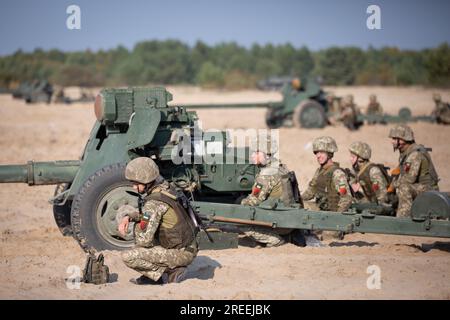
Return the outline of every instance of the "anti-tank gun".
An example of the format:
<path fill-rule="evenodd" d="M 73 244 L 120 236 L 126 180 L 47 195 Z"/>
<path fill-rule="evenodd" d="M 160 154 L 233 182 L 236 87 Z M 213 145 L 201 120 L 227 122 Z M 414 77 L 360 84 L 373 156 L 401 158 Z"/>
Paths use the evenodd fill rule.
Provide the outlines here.
<path fill-rule="evenodd" d="M 317 82 L 311 78 L 300 80 L 298 87 L 293 87 L 290 83 L 285 85 L 282 90 L 282 100 L 262 103 L 258 102 L 250 103 L 226 104 L 193 104 L 185 105 L 186 108 L 193 109 L 238 108 L 263 108 L 267 109 L 265 119 L 268 128 L 278 128 L 284 126 L 295 126 L 305 128 L 324 128 L 328 123 L 327 113 L 328 111 L 328 104 L 326 100 L 326 95 Z"/>
<path fill-rule="evenodd" d="M 204 133 L 196 126 L 197 116 L 195 112 L 188 112 L 182 107 L 168 107 L 167 103 L 173 96 L 163 88 L 130 88 L 128 89 L 103 89 L 96 99 L 94 109 L 97 120 L 92 129 L 87 143 L 80 159 L 75 161 L 31 162 L 25 165 L 0 165 L 0 182 L 9 183 L 27 183 L 31 185 L 57 185 L 52 201 L 57 225 L 64 234 L 72 234 L 83 247 L 94 247 L 98 249 L 116 249 L 130 246 L 133 240 L 131 231 L 124 239 L 118 233 L 115 218 L 116 212 L 121 205 L 130 204 L 137 207 L 137 199 L 132 191 L 131 184 L 124 177 L 124 168 L 131 159 L 140 156 L 152 157 L 158 165 L 163 176 L 181 189 L 194 190 L 195 199 L 206 201 L 215 201 L 223 203 L 233 203 L 236 199 L 250 191 L 257 169 L 253 164 L 249 164 L 248 148 L 228 148 L 225 132 L 214 132 Z M 196 135 L 200 137 L 198 141 L 192 138 L 192 148 L 183 148 L 187 145 L 179 141 L 180 135 L 189 138 Z M 230 165 L 214 159 L 223 153 L 234 159 Z M 202 154 L 197 155 L 195 143 Z M 208 154 L 208 149 L 213 149 L 214 153 Z M 174 164 L 180 158 L 185 161 Z M 208 148 L 211 143 L 214 148 Z M 205 157 L 210 161 L 203 161 Z"/>
<path fill-rule="evenodd" d="M 379 216 L 373 208 L 353 209 L 346 213 L 311 211 L 298 207 L 285 207 L 282 203 L 266 202 L 257 208 L 235 204 L 236 200 L 243 195 L 249 193 L 258 169 L 249 162 L 249 148 L 229 148 L 225 132 L 220 131 L 211 133 L 199 131 L 196 125 L 197 115 L 181 107 L 167 107 L 172 95 L 163 88 L 130 88 L 126 89 L 104 89 L 96 99 L 94 108 L 97 119 L 93 127 L 80 160 L 45 162 L 30 162 L 24 165 L 0 165 L 0 182 L 25 183 L 32 185 L 56 184 L 55 195 L 52 200 L 56 222 L 63 233 L 73 235 L 83 248 L 110 249 L 124 249 L 134 244 L 131 230 L 124 238 L 118 232 L 115 217 L 120 206 L 128 204 L 138 208 L 138 200 L 124 174 L 125 165 L 132 159 L 139 156 L 151 157 L 158 165 L 162 175 L 180 189 L 193 194 L 190 202 L 198 214 L 209 226 L 221 229 L 238 225 L 256 225 L 268 228 L 287 228 L 313 230 L 319 229 L 352 232 L 369 232 L 440 237 L 450 237 L 450 201 L 448 195 L 443 193 L 433 193 L 425 198 L 416 199 L 413 206 L 414 211 L 412 219 Z M 222 248 L 237 245 L 237 234 L 227 237 L 225 233 L 213 233 L 214 243 L 202 242 L 204 247 Z M 221 161 L 223 155 L 228 155 L 233 161 Z M 197 152 L 196 144 L 201 146 Z"/>
<path fill-rule="evenodd" d="M 305 78 L 298 82 L 300 84 L 296 87 L 289 83 L 285 84 L 281 92 L 282 96 L 282 101 L 221 104 L 188 104 L 183 106 L 189 109 L 222 109 L 245 108 L 266 108 L 265 122 L 268 128 L 291 127 L 293 126 L 307 129 L 318 128 L 322 128 L 337 121 L 333 119 L 339 116 L 340 111 L 333 110 L 332 102 L 327 99 L 329 97 L 327 92 L 323 91 L 318 82 L 311 78 Z M 410 108 L 402 106 L 397 115 L 387 114 L 357 114 L 354 119 L 355 126 L 359 126 L 365 122 L 372 123 L 401 123 L 421 121 L 435 123 L 448 123 L 448 115 L 443 122 L 443 118 L 435 115 L 428 115 L 413 116 Z M 334 97 L 340 106 L 342 97 Z"/>

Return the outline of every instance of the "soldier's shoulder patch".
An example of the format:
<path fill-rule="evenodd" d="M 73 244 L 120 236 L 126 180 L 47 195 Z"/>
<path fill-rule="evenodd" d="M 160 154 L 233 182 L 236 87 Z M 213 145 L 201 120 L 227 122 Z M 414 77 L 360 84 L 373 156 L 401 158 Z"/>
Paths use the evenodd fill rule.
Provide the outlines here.
<path fill-rule="evenodd" d="M 256 196 L 260 193 L 263 187 L 263 185 L 259 183 L 256 183 L 252 189 L 252 194 Z"/>
<path fill-rule="evenodd" d="M 406 162 L 405 164 L 404 162 L 403 168 L 406 173 L 407 173 L 409 172 L 411 168 L 411 164 L 410 162 Z"/>

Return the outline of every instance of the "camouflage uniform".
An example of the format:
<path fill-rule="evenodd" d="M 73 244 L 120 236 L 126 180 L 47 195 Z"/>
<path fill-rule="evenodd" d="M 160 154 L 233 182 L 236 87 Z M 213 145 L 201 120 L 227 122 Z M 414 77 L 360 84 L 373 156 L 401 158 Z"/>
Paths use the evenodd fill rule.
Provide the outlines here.
<path fill-rule="evenodd" d="M 432 116 L 434 116 L 438 122 L 439 123 L 441 123 L 450 124 L 450 106 L 448 103 L 444 103 L 441 98 L 442 97 L 438 94 L 433 94 L 433 99 L 435 103 L 435 108 L 433 112 L 432 111 Z"/>
<path fill-rule="evenodd" d="M 342 111 L 341 98 L 337 97 L 333 94 L 328 94 L 327 99 L 329 118 L 330 124 L 335 125 L 337 121 L 339 121 L 340 116 Z"/>
<path fill-rule="evenodd" d="M 383 110 L 375 95 L 371 95 L 370 97 L 370 101 L 367 108 L 366 114 L 374 114 L 381 115 L 383 114 Z"/>
<path fill-rule="evenodd" d="M 352 95 L 347 95 L 343 100 L 342 111 L 340 117 L 340 119 L 347 128 L 351 130 L 355 130 L 359 128 L 360 123 L 358 122 L 357 117 L 360 113 L 358 107 L 354 104 Z"/>
<path fill-rule="evenodd" d="M 306 190 L 302 194 L 302 199 L 307 201 L 314 198 L 320 210 L 344 212 L 349 208 L 353 201 L 345 172 L 339 167 L 339 163 L 334 162 L 330 165 L 325 165 L 316 170 L 316 171 Z"/>
<path fill-rule="evenodd" d="M 366 115 L 373 115 L 382 116 L 383 114 L 383 110 L 375 95 L 371 95 L 370 97 L 370 101 L 367 108 L 366 113 Z M 372 120 L 368 120 L 368 124 L 375 124 L 377 121 Z"/>
<path fill-rule="evenodd" d="M 406 149 L 400 152 L 399 162 L 400 174 L 393 184 L 396 190 L 399 201 L 397 212 L 397 216 L 404 217 L 410 216 L 410 210 L 414 199 L 420 194 L 426 191 L 434 190 L 439 191 L 438 182 L 439 179 L 430 155 L 424 146 L 416 144 L 414 140 L 414 136 L 412 131 L 407 125 L 399 125 L 392 129 L 389 135 L 390 138 L 395 138 L 404 140 L 409 144 Z"/>
<path fill-rule="evenodd" d="M 387 191 L 388 185 L 388 181 L 380 166 L 369 161 L 371 156 L 371 149 L 368 144 L 361 142 L 356 142 L 351 144 L 349 151 L 359 157 L 357 165 L 353 167 L 355 174 L 355 178 L 350 179 L 350 183 L 359 183 L 362 189 L 365 202 L 366 201 L 381 204 L 388 205 L 388 195 Z"/>
<path fill-rule="evenodd" d="M 321 210 L 344 212 L 349 208 L 353 200 L 348 182 L 346 173 L 340 168 L 338 163 L 332 162 L 333 163 L 321 166 L 315 173 L 307 188 L 302 194 L 302 200 L 310 200 L 314 198 L 316 202 Z M 313 143 L 313 152 L 323 151 L 332 154 L 338 150 L 336 143 L 331 137 L 319 137 Z"/>
<path fill-rule="evenodd" d="M 122 259 L 127 266 L 153 280 L 158 281 L 164 273 L 176 268 L 189 265 L 197 255 L 196 229 L 193 222 L 184 210 L 178 203 L 168 183 L 160 177 L 148 194 L 142 207 L 142 214 L 125 205 L 119 209 L 116 219 L 119 223 L 125 216 L 129 216 L 130 220 L 134 222 L 135 248 L 122 252 Z M 151 180 L 152 176 L 140 171 L 139 166 L 134 166 L 134 174 L 147 177 L 144 181 Z M 138 179 L 131 179 L 126 175 L 129 180 L 135 181 Z"/>
<path fill-rule="evenodd" d="M 282 179 L 287 176 L 289 170 L 284 166 L 272 160 L 262 168 L 260 172 L 255 178 L 255 182 L 252 188 L 252 193 L 241 201 L 241 205 L 257 206 L 262 202 L 268 200 L 282 200 L 287 205 L 293 203 L 292 199 L 287 199 L 286 194 L 286 190 L 283 190 Z M 278 246 L 285 242 L 282 236 L 287 234 L 293 230 L 289 229 L 280 228 L 273 230 L 260 227 L 241 227 L 240 229 L 246 236 L 251 238 L 260 243 L 264 243 L 267 247 Z"/>

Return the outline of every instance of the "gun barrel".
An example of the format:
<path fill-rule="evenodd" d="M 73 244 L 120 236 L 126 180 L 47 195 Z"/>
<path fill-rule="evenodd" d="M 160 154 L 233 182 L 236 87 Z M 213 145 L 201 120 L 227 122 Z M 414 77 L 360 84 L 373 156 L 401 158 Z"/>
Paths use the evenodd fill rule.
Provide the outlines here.
<path fill-rule="evenodd" d="M 282 106 L 282 102 L 262 102 L 260 103 L 247 103 L 225 104 L 188 104 L 182 105 L 185 107 L 189 109 L 213 109 L 240 108 L 275 108 L 280 107 Z"/>
<path fill-rule="evenodd" d="M 30 161 L 26 164 L 22 165 L 0 165 L 0 183 L 26 183 L 31 186 L 34 185 L 48 185 L 62 183 L 72 182 L 76 175 L 80 166 L 80 161 L 76 160 L 67 160 L 65 161 L 39 162 Z"/>

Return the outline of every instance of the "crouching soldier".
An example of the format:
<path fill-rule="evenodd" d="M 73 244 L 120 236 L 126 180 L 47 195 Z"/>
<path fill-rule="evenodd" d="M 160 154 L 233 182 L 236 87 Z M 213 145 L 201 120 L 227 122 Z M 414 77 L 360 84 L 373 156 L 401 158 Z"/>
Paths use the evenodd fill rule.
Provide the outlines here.
<path fill-rule="evenodd" d="M 125 264 L 132 269 L 143 275 L 131 281 L 137 284 L 156 284 L 180 282 L 185 275 L 187 266 L 193 261 L 198 252 L 196 239 L 197 229 L 194 222 L 190 217 L 183 206 L 178 202 L 174 190 L 170 186 L 159 174 L 159 169 L 151 158 L 141 157 L 130 161 L 125 170 L 125 177 L 134 183 L 134 189 L 144 197 L 140 212 L 130 206 L 124 206 L 120 208 L 116 218 L 120 234 L 125 235 L 130 222 L 134 222 L 135 248 L 122 252 L 122 258 Z"/>
<path fill-rule="evenodd" d="M 391 129 L 389 134 L 394 150 L 399 150 L 400 153 L 399 162 L 400 175 L 392 182 L 397 194 L 399 203 L 398 202 L 397 216 L 402 217 L 406 217 L 410 216 L 410 212 L 413 200 L 421 193 L 434 190 L 439 191 L 438 183 L 439 179 L 430 155 L 428 151 L 432 150 L 421 145 L 416 144 L 413 132 L 409 126 L 401 124 Z"/>
<path fill-rule="evenodd" d="M 388 206 L 388 195 L 387 192 L 389 175 L 383 165 L 377 164 L 370 162 L 371 154 L 371 148 L 367 143 L 361 142 L 355 142 L 351 144 L 349 149 L 350 153 L 350 159 L 354 173 L 354 178 L 350 179 L 354 194 L 362 194 L 364 201 Z"/>
<path fill-rule="evenodd" d="M 328 136 L 325 136 L 314 139 L 313 143 L 313 151 L 316 157 L 319 167 L 315 173 L 307 188 L 301 195 L 304 201 L 315 199 L 315 201 L 320 210 L 343 212 L 348 210 L 353 201 L 346 173 L 333 159 L 334 153 L 338 151 L 337 145 L 334 139 Z M 333 237 L 343 238 L 343 232 L 332 232 Z M 328 231 L 326 234 L 330 234 Z"/>

